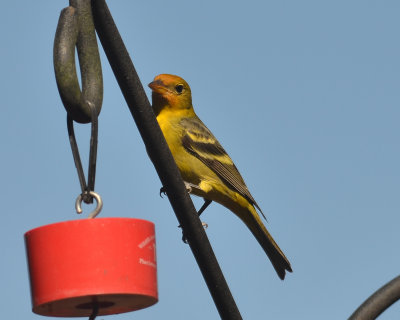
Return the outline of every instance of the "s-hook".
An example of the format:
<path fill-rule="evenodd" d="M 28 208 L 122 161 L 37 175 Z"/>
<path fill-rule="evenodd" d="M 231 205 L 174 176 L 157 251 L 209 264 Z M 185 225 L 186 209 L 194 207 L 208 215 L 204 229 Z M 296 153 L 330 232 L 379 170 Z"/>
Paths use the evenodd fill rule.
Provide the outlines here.
<path fill-rule="evenodd" d="M 93 191 L 90 191 L 89 194 L 92 198 L 96 199 L 97 203 L 97 205 L 95 209 L 90 213 L 88 218 L 95 218 L 100 212 L 102 208 L 103 204 L 102 200 L 100 196 L 100 195 Z M 82 213 L 81 202 L 82 204 L 83 198 L 83 194 L 80 194 L 77 198 L 76 200 L 75 207 L 78 214 Z"/>

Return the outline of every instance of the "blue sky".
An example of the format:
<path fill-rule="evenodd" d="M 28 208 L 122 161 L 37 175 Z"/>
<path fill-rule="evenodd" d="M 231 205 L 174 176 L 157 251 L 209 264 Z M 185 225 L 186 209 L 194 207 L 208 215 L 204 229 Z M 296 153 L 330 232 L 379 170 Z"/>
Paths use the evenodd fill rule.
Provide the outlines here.
<path fill-rule="evenodd" d="M 396 1 L 204 1 L 200 2 L 170 1 L 110 1 L 109 6 L 142 82 L 147 85 L 159 72 L 181 75 L 191 85 L 194 105 L 199 116 L 215 134 L 236 163 L 254 197 L 268 217 L 267 226 L 291 262 L 294 270 L 283 282 L 279 280 L 264 252 L 241 221 L 222 206 L 213 203 L 201 218 L 210 225 L 206 231 L 244 319 L 345 319 L 374 291 L 400 273 L 400 258 L 398 254 L 400 211 L 399 127 L 400 45 L 398 39 L 400 2 Z M 57 91 L 52 64 L 52 46 L 59 13 L 68 1 L 41 1 L 21 3 L 11 1 L 4 5 L 0 22 L 2 45 L 0 64 L 1 102 L 0 135 L 2 150 L 0 191 L 2 206 L 0 279 L 2 284 L 0 296 L 3 317 L 10 319 L 40 319 L 32 313 L 23 236 L 29 229 L 55 222 L 81 218 L 74 213 L 74 202 L 80 190 L 67 138 L 65 112 Z M 159 302 L 153 307 L 133 313 L 111 316 L 106 319 L 219 319 L 218 314 L 188 246 L 182 243 L 177 221 L 167 199 L 158 196 L 161 185 L 101 48 L 104 83 L 104 101 L 100 119 L 96 190 L 104 199 L 103 217 L 136 217 L 153 221 L 156 226 L 159 291 Z M 89 128 L 77 125 L 76 130 L 86 169 Z M 399 318 L 400 307 L 396 304 L 379 319 Z M 196 205 L 201 206 L 202 200 L 194 199 Z M 85 214 L 92 209 L 84 206 Z"/>

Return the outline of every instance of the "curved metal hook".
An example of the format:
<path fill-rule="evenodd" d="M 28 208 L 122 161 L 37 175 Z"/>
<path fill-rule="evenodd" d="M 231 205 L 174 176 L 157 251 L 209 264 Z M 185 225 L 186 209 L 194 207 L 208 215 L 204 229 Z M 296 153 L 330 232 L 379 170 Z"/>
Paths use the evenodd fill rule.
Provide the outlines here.
<path fill-rule="evenodd" d="M 93 191 L 91 191 L 89 192 L 90 196 L 91 196 L 96 199 L 97 205 L 95 209 L 90 213 L 88 218 L 94 218 L 99 214 L 102 209 L 103 203 L 101 198 L 100 195 Z M 75 207 L 78 214 L 81 214 L 82 212 L 81 204 L 83 200 L 83 194 L 80 194 L 77 198 L 76 200 Z"/>

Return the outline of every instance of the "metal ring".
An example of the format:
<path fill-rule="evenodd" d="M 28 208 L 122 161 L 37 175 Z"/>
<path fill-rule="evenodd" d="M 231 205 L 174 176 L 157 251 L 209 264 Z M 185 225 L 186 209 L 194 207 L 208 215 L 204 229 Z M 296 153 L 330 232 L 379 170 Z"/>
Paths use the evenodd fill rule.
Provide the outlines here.
<path fill-rule="evenodd" d="M 97 204 L 96 208 L 90 213 L 88 218 L 94 218 L 99 214 L 102 209 L 103 203 L 101 198 L 100 195 L 93 191 L 90 191 L 89 194 L 91 196 L 96 200 Z M 77 198 L 76 200 L 75 207 L 78 214 L 81 214 L 82 212 L 81 204 L 83 199 L 83 194 L 80 194 Z"/>

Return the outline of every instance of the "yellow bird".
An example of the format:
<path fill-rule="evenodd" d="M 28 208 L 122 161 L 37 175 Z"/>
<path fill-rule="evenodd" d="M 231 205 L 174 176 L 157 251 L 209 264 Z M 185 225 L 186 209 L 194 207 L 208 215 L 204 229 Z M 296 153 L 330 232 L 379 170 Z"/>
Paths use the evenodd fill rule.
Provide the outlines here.
<path fill-rule="evenodd" d="M 152 106 L 158 122 L 184 181 L 191 193 L 204 198 L 205 204 L 199 212 L 202 212 L 211 201 L 219 203 L 232 211 L 245 223 L 258 241 L 268 256 L 279 277 L 283 280 L 287 271 L 292 272 L 290 263 L 267 230 L 255 208 L 256 207 L 265 218 L 261 210 L 247 188 L 243 179 L 229 156 L 211 132 L 196 115 L 192 105 L 191 89 L 185 80 L 175 75 L 163 74 L 156 76 L 149 86 L 152 90 Z"/>

